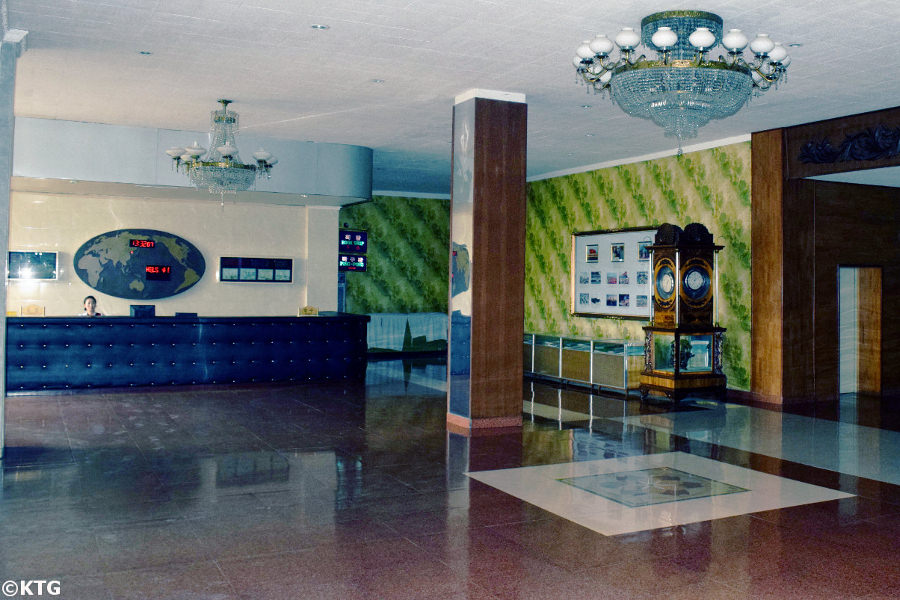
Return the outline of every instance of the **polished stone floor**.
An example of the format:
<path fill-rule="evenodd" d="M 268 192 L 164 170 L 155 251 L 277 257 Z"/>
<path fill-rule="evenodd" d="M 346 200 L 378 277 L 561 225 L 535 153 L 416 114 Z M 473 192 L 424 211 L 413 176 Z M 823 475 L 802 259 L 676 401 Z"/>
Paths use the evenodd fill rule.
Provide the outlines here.
<path fill-rule="evenodd" d="M 6 400 L 7 437 L 0 490 L 0 575 L 4 594 L 25 581 L 59 581 L 59 599 L 371 599 L 741 598 L 900 598 L 900 473 L 897 418 L 877 401 L 849 398 L 831 410 L 792 415 L 725 403 L 691 400 L 678 406 L 594 395 L 527 381 L 523 387 L 524 428 L 471 438 L 446 433 L 444 365 L 426 361 L 370 362 L 366 385 L 204 387 L 64 395 L 14 396 Z"/>

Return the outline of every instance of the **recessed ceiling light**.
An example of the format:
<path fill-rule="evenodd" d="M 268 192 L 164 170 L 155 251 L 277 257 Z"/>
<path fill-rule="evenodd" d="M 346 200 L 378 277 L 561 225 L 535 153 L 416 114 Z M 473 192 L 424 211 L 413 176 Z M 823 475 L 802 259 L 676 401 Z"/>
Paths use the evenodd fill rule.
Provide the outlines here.
<path fill-rule="evenodd" d="M 385 82 L 385 80 L 376 78 L 372 79 L 371 80 L 372 83 L 380 84 Z"/>
<path fill-rule="evenodd" d="M 588 137 L 593 137 L 596 135 L 593 133 L 586 133 L 585 136 Z"/>
<path fill-rule="evenodd" d="M 152 52 L 150 51 L 143 50 L 138 52 L 140 53 L 138 54 L 147 56 L 152 55 Z"/>
<path fill-rule="evenodd" d="M 582 107 L 580 108 L 584 109 L 588 109 L 592 108 L 592 105 L 588 104 L 584 104 L 580 106 Z"/>
<path fill-rule="evenodd" d="M 321 30 L 326 30 L 330 28 L 330 26 L 329 25 L 321 24 L 312 24 L 311 27 L 312 29 Z"/>
<path fill-rule="evenodd" d="M 789 47 L 802 47 L 803 45 L 803 43 L 798 42 L 795 42 L 787 44 Z"/>

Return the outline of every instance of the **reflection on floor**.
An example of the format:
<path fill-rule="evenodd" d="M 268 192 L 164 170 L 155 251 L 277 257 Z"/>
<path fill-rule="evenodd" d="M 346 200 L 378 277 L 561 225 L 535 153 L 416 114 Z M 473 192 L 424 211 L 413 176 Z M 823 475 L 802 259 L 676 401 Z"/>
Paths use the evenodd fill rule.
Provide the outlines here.
<path fill-rule="evenodd" d="M 820 419 L 701 399 L 681 402 L 677 409 L 659 413 L 613 416 L 599 412 L 600 397 L 587 394 L 574 394 L 560 388 L 544 389 L 546 385 L 528 381 L 526 399 L 522 410 L 527 414 L 568 423 L 587 423 L 589 427 L 595 416 L 622 422 L 626 426 L 653 430 L 665 435 L 672 435 L 699 442 L 711 442 L 717 445 L 761 454 L 810 466 L 900 485 L 900 431 L 855 424 L 857 413 L 852 411 L 850 422 Z M 593 407 L 596 397 L 599 408 Z"/>
<path fill-rule="evenodd" d="M 796 416 L 724 404 L 691 402 L 675 407 L 526 383 L 523 396 L 526 420 L 523 429 L 470 439 L 445 432 L 444 365 L 434 361 L 386 361 L 370 364 L 366 385 L 200 387 L 120 393 L 8 397 L 6 446 L 0 491 L 0 581 L 59 580 L 62 599 L 154 598 L 276 599 L 285 598 L 556 598 L 563 594 L 581 598 L 888 598 L 900 596 L 897 540 L 900 536 L 900 502 L 894 414 L 868 402 L 854 403 L 853 412 Z M 641 505 L 641 496 L 684 498 L 687 489 L 692 498 Z"/>

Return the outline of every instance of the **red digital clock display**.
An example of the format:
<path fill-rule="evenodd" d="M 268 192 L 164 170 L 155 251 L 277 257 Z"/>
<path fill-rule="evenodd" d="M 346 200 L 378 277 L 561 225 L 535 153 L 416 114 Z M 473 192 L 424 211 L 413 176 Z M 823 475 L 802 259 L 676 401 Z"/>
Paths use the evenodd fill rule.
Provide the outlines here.
<path fill-rule="evenodd" d="M 146 280 L 161 281 L 169 281 L 171 277 L 172 267 L 167 265 L 147 265 L 145 268 L 145 276 Z"/>
<path fill-rule="evenodd" d="M 154 248 L 156 243 L 154 240 L 134 239 L 130 239 L 130 246 L 136 248 Z"/>

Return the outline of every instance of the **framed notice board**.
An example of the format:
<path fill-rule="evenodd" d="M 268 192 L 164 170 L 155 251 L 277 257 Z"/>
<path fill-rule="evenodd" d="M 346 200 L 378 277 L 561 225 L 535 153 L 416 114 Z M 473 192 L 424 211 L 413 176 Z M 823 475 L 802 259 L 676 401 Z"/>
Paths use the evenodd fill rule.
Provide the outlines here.
<path fill-rule="evenodd" d="M 652 299 L 650 247 L 657 231 L 655 227 L 573 233 L 572 237 L 571 276 L 571 311 L 575 316 L 612 317 L 641 319 L 650 320 Z"/>
<path fill-rule="evenodd" d="M 219 278 L 220 282 L 249 282 L 272 283 L 292 283 L 292 259 L 282 258 L 257 258 L 235 257 L 220 257 L 220 271 Z"/>

